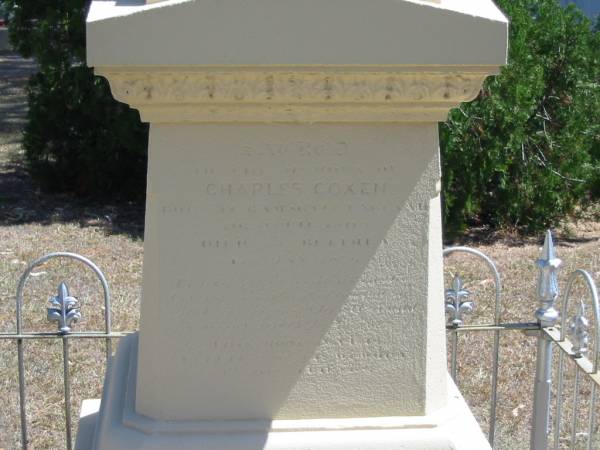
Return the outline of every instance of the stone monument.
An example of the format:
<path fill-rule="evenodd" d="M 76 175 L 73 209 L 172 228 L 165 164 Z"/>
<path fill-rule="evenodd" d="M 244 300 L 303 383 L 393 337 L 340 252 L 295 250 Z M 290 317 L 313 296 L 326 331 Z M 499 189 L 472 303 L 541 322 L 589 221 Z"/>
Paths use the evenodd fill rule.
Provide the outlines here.
<path fill-rule="evenodd" d="M 484 449 L 489 447 L 464 401 L 447 375 L 443 300 L 438 121 L 444 121 L 450 108 L 476 97 L 484 79 L 506 62 L 507 20 L 490 0 L 182 0 L 152 1 L 93 1 L 87 20 L 88 64 L 109 80 L 115 98 L 139 110 L 143 121 L 150 122 L 149 160 L 140 333 L 122 340 L 107 373 L 101 404 L 85 402 L 77 445 L 79 449 L 267 450 Z"/>

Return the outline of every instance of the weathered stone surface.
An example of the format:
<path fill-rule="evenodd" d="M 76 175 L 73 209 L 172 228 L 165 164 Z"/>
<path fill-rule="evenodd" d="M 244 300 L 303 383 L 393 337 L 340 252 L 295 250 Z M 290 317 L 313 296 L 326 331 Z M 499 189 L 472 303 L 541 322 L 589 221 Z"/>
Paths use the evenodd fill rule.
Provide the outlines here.
<path fill-rule="evenodd" d="M 425 414 L 427 398 L 439 406 L 445 397 L 443 326 L 443 290 L 428 292 L 430 258 L 441 259 L 440 239 L 429 240 L 430 223 L 439 235 L 437 125 L 227 125 L 154 125 L 151 135 L 137 409 L 140 413 L 165 420 L 360 417 Z M 434 331 L 441 341 L 426 354 L 427 336 Z M 425 375 L 429 365 L 434 364 L 440 383 L 432 383 Z"/>

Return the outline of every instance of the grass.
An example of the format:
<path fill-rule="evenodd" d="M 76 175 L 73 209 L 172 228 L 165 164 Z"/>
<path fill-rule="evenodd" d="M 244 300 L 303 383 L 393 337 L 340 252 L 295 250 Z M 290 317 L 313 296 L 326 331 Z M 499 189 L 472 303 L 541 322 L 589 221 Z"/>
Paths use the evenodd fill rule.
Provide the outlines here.
<path fill-rule="evenodd" d="M 29 75 L 35 68 L 31 62 L 22 60 L 9 52 L 0 53 L 0 299 L 0 332 L 15 332 L 15 290 L 21 273 L 31 261 L 49 252 L 62 251 L 81 253 L 96 262 L 109 278 L 112 291 L 113 326 L 115 330 L 132 330 L 137 329 L 141 280 L 143 206 L 133 204 L 97 205 L 75 201 L 66 196 L 41 194 L 30 180 L 21 162 L 23 158 L 20 137 L 26 111 L 26 99 L 23 89 Z M 31 449 L 64 449 L 64 425 L 62 375 L 62 347 L 60 341 L 25 342 L 28 419 Z M 74 263 L 54 260 L 35 271 L 25 290 L 24 305 L 24 331 L 56 331 L 56 326 L 46 322 L 46 308 L 60 281 L 67 280 L 71 293 L 80 299 L 83 320 L 75 326 L 78 331 L 103 330 L 103 306 L 100 285 L 91 272 Z M 18 388 L 15 343 L 0 340 L 0 449 L 20 449 Z M 72 345 L 70 367 L 73 386 L 72 408 L 76 417 L 82 399 L 100 396 L 103 377 L 104 350 L 102 341 L 79 340 Z"/>
<path fill-rule="evenodd" d="M 530 420 L 532 411 L 536 348 L 536 339 L 518 331 L 509 331 L 501 333 L 496 442 L 498 449 L 529 449 Z M 517 240 L 507 238 L 491 243 L 477 243 L 475 247 L 487 254 L 495 261 L 502 277 L 503 290 L 501 322 L 535 322 L 534 312 L 537 307 L 537 268 L 534 263 L 540 254 L 542 242 L 537 240 Z M 491 378 L 493 333 L 489 332 L 460 333 L 458 364 L 458 384 L 486 433 L 489 425 L 489 400 L 491 396 Z M 494 283 L 490 272 L 475 260 L 463 255 L 453 255 L 446 262 L 445 275 L 447 287 L 455 274 L 460 274 L 476 303 L 476 310 L 467 320 L 468 325 L 493 323 L 494 303 Z M 575 226 L 577 238 L 569 238 L 559 235 L 557 241 L 558 256 L 564 261 L 560 271 L 560 290 L 564 291 L 567 274 L 578 268 L 588 270 L 596 279 L 600 274 L 599 247 L 600 226 L 593 221 Z M 567 438 L 572 410 L 573 363 L 566 362 L 565 391 L 563 398 L 562 433 L 563 439 Z M 590 383 L 584 381 L 581 388 L 578 412 L 579 424 L 579 440 L 576 448 L 584 448 L 589 410 L 588 403 L 591 387 Z M 577 299 L 586 297 L 586 292 L 582 283 L 577 282 L 572 296 L 573 300 L 567 314 L 568 318 L 574 314 Z M 595 449 L 600 445 L 600 436 L 595 436 Z M 561 446 L 566 448 L 565 441 L 561 440 Z M 555 357 L 554 372 L 557 365 Z"/>
<path fill-rule="evenodd" d="M 15 330 L 15 311 L 14 296 L 18 278 L 29 262 L 42 255 L 54 251 L 68 251 L 80 253 L 95 261 L 106 274 L 112 289 L 113 330 L 135 330 L 138 323 L 142 260 L 143 206 L 134 204 L 118 205 L 99 205 L 76 201 L 66 196 L 39 193 L 21 164 L 20 132 L 24 124 L 25 102 L 23 87 L 29 74 L 34 68 L 32 63 L 20 60 L 10 53 L 0 53 L 0 231 L 0 332 L 10 332 Z M 536 339 L 519 332 L 502 333 L 500 359 L 497 448 L 511 450 L 528 449 L 531 412 Z M 26 343 L 26 370 L 30 440 L 32 449 L 64 449 L 64 427 L 61 342 L 47 340 Z M 536 292 L 537 271 L 534 262 L 539 256 L 541 240 L 475 233 L 465 237 L 462 243 L 473 246 L 486 253 L 496 261 L 503 278 L 502 322 L 531 322 L 537 305 Z M 80 299 L 83 319 L 75 328 L 79 331 L 101 330 L 103 313 L 100 285 L 90 272 L 73 263 L 53 261 L 36 270 L 26 289 L 24 303 L 24 328 L 28 331 L 54 331 L 56 326 L 46 322 L 46 308 L 60 281 L 67 280 L 73 294 Z M 482 332 L 461 335 L 459 343 L 459 386 L 484 429 L 488 427 L 492 334 Z M 565 275 L 577 267 L 585 268 L 597 278 L 600 274 L 600 225 L 591 219 L 577 224 L 570 224 L 557 238 L 559 256 L 564 260 L 560 288 L 564 288 Z M 77 340 L 71 347 L 72 409 L 76 417 L 82 399 L 100 397 L 103 375 L 104 350 L 102 341 Z M 20 449 L 16 355 L 14 342 L 0 341 L 0 449 Z M 468 319 L 468 324 L 491 323 L 493 315 L 493 279 L 477 261 L 461 255 L 449 258 L 445 270 L 447 287 L 454 274 L 460 273 L 476 301 L 476 309 Z M 580 391 L 582 402 L 577 411 L 581 425 L 586 423 L 590 383 L 584 383 Z M 567 389 L 564 399 L 566 432 L 571 406 L 572 389 Z M 586 435 L 580 435 L 577 448 L 583 448 Z M 582 287 L 578 284 L 575 296 L 583 295 Z M 574 373 L 569 369 L 566 379 L 571 380 Z M 566 434 L 560 445 L 567 445 Z"/>

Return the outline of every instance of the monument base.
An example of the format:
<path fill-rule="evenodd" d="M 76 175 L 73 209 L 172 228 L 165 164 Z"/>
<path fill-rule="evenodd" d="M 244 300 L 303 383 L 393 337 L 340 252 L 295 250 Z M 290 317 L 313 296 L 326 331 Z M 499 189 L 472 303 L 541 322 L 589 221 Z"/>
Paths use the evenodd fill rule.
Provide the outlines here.
<path fill-rule="evenodd" d="M 136 414 L 134 409 L 137 351 L 137 334 L 123 339 L 108 369 L 102 401 L 94 400 L 84 400 L 82 407 L 76 450 L 156 450 L 190 450 L 194 449 L 213 450 L 385 450 L 393 449 L 430 450 L 484 450 L 490 447 L 468 407 L 455 385 L 449 377 L 449 396 L 447 406 L 427 416 L 347 419 L 279 420 L 268 421 L 244 420 L 187 422 L 160 421 Z"/>

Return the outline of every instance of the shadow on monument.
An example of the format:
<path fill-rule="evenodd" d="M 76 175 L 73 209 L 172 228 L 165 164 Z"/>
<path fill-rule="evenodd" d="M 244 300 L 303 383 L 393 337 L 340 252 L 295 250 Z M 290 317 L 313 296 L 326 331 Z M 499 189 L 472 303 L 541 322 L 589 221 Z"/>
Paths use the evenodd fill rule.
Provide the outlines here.
<path fill-rule="evenodd" d="M 386 164 L 394 164 L 395 172 L 386 176 L 392 186 L 382 199 L 353 197 L 341 206 L 343 214 L 315 212 L 313 226 L 323 230 L 335 220 L 358 227 L 351 231 L 316 233 L 330 240 L 289 245 L 287 231 L 277 238 L 265 230 L 252 237 L 262 244 L 260 259 L 243 264 L 229 265 L 221 250 L 204 248 L 197 267 L 186 265 L 180 274 L 166 258 L 154 268 L 145 265 L 145 278 L 169 280 L 188 280 L 179 292 L 157 285 L 156 298 L 170 298 L 157 304 L 167 310 L 146 309 L 153 301 L 142 303 L 140 360 L 145 362 L 138 381 L 138 412 L 159 411 L 157 419 L 171 421 L 252 420 L 328 418 L 374 417 L 425 414 L 424 394 L 414 387 L 426 364 L 424 354 L 416 354 L 409 349 L 424 347 L 426 329 L 415 329 L 416 317 L 424 317 L 428 309 L 423 297 L 427 291 L 427 279 L 422 270 L 429 258 L 427 236 L 431 200 L 437 196 L 436 187 L 425 184 L 437 174 L 437 156 L 423 152 L 411 141 L 390 147 L 395 136 L 389 127 L 382 127 L 376 144 L 385 148 L 367 148 L 359 136 L 366 134 L 360 126 L 342 126 L 329 134 L 356 137 L 355 146 L 361 149 L 351 162 L 362 169 L 362 179 L 376 178 Z M 201 216 L 182 219 L 156 218 L 156 236 L 147 236 L 146 245 L 157 245 L 157 255 L 176 255 L 183 262 L 195 253 L 186 235 L 209 236 L 215 232 L 203 227 Z M 279 126 L 276 132 L 253 125 L 253 132 L 260 136 L 290 133 L 289 141 L 308 133 L 319 143 L 318 130 Z M 176 163 L 188 168 L 195 152 L 174 154 L 172 150 L 167 157 L 154 162 L 165 173 L 174 173 Z M 234 147 L 229 141 L 215 152 L 218 158 L 231 161 Z M 354 174 L 347 173 L 334 179 L 340 183 L 357 181 Z M 205 293 L 201 279 L 220 284 L 209 293 Z M 178 193 L 189 192 L 188 180 L 181 177 Z M 167 392 L 154 389 L 157 382 L 174 387 Z M 210 142 L 210 127 L 202 128 L 203 138 Z M 240 139 L 255 142 L 245 128 Z M 296 201 L 318 202 L 314 197 L 302 197 Z M 168 132 L 185 135 L 185 127 Z M 372 383 L 363 383 L 367 372 Z M 160 331 L 153 319 L 160 317 Z M 289 238 L 312 234 L 294 233 Z M 322 203 L 336 204 L 332 197 Z M 158 193 L 163 185 L 153 184 Z M 408 157 L 412 164 L 401 164 Z M 410 254 L 410 261 L 401 258 Z"/>
<path fill-rule="evenodd" d="M 308 262 L 300 264 L 278 260 L 275 255 L 298 259 L 299 255 L 275 246 L 261 253 L 262 263 L 235 266 L 224 277 L 218 254 L 204 248 L 201 261 L 214 261 L 214 267 L 196 266 L 180 276 L 219 281 L 218 288 L 206 295 L 197 283 L 189 288 L 194 301 L 183 306 L 178 303 L 181 292 L 159 303 L 168 309 L 161 317 L 176 316 L 177 321 L 161 321 L 160 334 L 152 322 L 144 323 L 144 307 L 142 303 L 141 348 L 145 345 L 162 378 L 159 384 L 149 384 L 142 407 L 136 402 L 138 413 L 129 418 L 137 429 L 159 436 L 154 430 L 176 423 L 188 431 L 177 434 L 177 446 L 197 444 L 198 435 L 208 427 L 238 426 L 234 423 L 252 422 L 254 429 L 236 433 L 204 433 L 206 448 L 250 449 L 261 450 L 274 438 L 271 428 L 272 419 L 351 418 L 421 415 L 425 413 L 424 391 L 414 388 L 418 382 L 416 374 L 424 372 L 425 354 L 409 350 L 426 346 L 426 327 L 414 327 L 427 315 L 427 277 L 422 273 L 429 259 L 428 235 L 430 203 L 437 200 L 436 187 L 427 183 L 438 170 L 438 159 L 432 154 L 393 147 L 381 155 L 370 149 L 353 163 L 366 165 L 368 175 L 389 161 L 391 154 L 408 153 L 392 159 L 412 158 L 408 168 L 399 164 L 391 179 L 395 185 L 382 200 L 352 198 L 352 213 L 325 216 L 322 227 L 335 218 L 366 226 L 340 233 L 340 237 L 369 236 L 369 244 L 338 248 L 330 242 L 326 250 L 316 245 L 301 252 Z M 145 244 L 159 242 L 158 255 L 193 253 L 186 233 L 210 234 L 201 225 L 202 217 L 186 218 L 190 228 L 170 232 L 171 239 L 149 236 Z M 118 352 L 124 367 L 116 370 L 110 383 L 118 390 L 111 394 L 115 402 L 125 397 L 120 390 L 126 384 L 118 373 L 129 373 L 127 356 L 135 341 L 129 338 Z M 185 155 L 170 153 L 167 160 L 189 165 Z M 172 278 L 166 259 L 160 269 L 161 277 Z M 162 411 L 156 420 L 143 415 L 150 409 Z M 145 267 L 145 277 L 156 279 L 159 275 Z M 352 181 L 352 175 L 337 176 L 336 180 Z M 156 164 L 169 174 L 173 167 Z M 227 287 L 226 278 L 234 281 L 236 288 Z M 137 439 L 144 440 L 144 432 L 135 432 Z M 183 365 L 176 360 L 183 354 L 186 360 Z M 148 375 L 147 364 L 138 374 Z M 187 191 L 184 178 L 181 192 Z M 370 383 L 363 383 L 367 372 Z M 141 399 L 138 378 L 137 395 Z"/>

